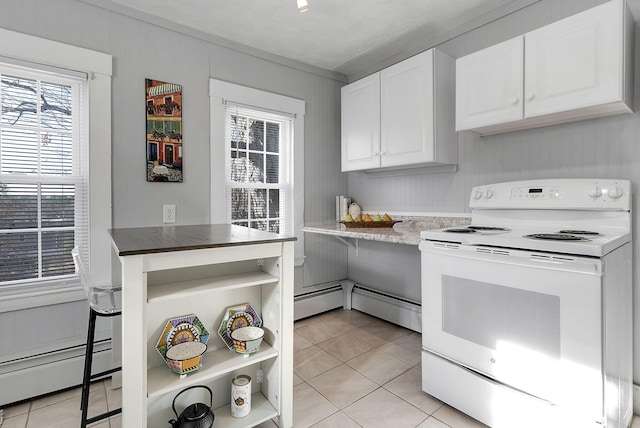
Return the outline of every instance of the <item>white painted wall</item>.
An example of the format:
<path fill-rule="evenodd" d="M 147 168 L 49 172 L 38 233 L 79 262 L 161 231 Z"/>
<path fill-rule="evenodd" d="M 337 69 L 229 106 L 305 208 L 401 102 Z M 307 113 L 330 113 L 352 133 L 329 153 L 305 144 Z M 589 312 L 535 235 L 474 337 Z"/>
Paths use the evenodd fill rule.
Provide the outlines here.
<path fill-rule="evenodd" d="M 177 224 L 209 223 L 211 202 L 210 197 L 209 78 L 215 78 L 304 100 L 306 104 L 305 129 L 305 221 L 324 221 L 335 218 L 335 194 L 346 194 L 347 176 L 340 173 L 340 143 L 339 102 L 341 82 L 332 78 L 329 73 L 315 73 L 302 67 L 287 66 L 218 45 L 201 37 L 190 36 L 76 0 L 4 0 L 0 9 L 0 28 L 11 30 L 111 54 L 113 58 L 112 103 L 112 227 L 162 226 L 162 206 L 169 203 L 177 206 Z M 146 183 L 144 84 L 146 77 L 183 85 L 184 183 Z M 61 344 L 83 344 L 87 315 L 86 305 L 75 303 L 40 308 L 34 310 L 0 314 L 0 324 L 15 327 L 0 330 L 0 343 L 14 345 L 0 347 L 0 374 L 6 361 L 42 351 L 42 346 Z M 319 288 L 323 284 L 346 278 L 347 251 L 341 244 L 326 237 L 308 235 L 305 241 L 306 262 L 294 272 L 296 293 Z"/>

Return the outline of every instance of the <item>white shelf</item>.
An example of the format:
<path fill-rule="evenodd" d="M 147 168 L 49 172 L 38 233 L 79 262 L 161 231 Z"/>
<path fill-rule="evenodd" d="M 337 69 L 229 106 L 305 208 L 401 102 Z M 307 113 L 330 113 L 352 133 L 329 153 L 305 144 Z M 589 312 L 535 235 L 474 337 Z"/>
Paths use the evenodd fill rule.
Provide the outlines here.
<path fill-rule="evenodd" d="M 169 368 L 165 365 L 152 368 L 147 371 L 147 396 L 152 397 L 176 391 L 189 386 L 205 382 L 205 381 L 234 371 L 278 356 L 278 351 L 263 341 L 259 351 L 246 357 L 244 355 L 238 354 L 225 348 L 205 353 L 203 357 L 202 367 L 198 371 L 188 374 L 186 378 L 182 379 L 176 374 L 171 372 Z"/>
<path fill-rule="evenodd" d="M 239 428 L 253 427 L 277 416 L 282 428 L 291 428 L 293 424 L 292 406 L 293 374 L 289 369 L 293 364 L 293 239 L 251 229 L 224 224 L 220 225 L 176 226 L 159 232 L 157 227 L 113 230 L 115 256 L 120 261 L 123 298 L 122 328 L 123 369 L 122 394 L 129 410 L 122 415 L 122 428 L 136 428 L 167 425 L 166 421 L 172 416 L 171 403 L 181 390 L 196 385 L 205 385 L 211 388 L 216 406 L 229 401 L 229 385 L 234 374 L 248 372 L 255 376 L 260 368 L 265 379 L 253 396 L 252 412 L 244 418 L 231 418 L 229 405 L 215 410 L 216 426 Z M 160 360 L 152 356 L 159 328 L 167 315 L 179 311 L 208 312 L 200 319 L 208 326 L 218 323 L 217 316 L 224 308 L 242 301 L 252 301 L 261 314 L 263 323 L 272 328 L 258 352 L 246 357 L 229 350 L 219 341 L 206 352 L 200 369 L 183 377 L 174 373 Z"/>
<path fill-rule="evenodd" d="M 228 428 L 241 428 L 252 427 L 278 416 L 278 412 L 267 400 L 261 393 L 256 393 L 251 396 L 251 411 L 247 416 L 240 418 L 235 418 L 231 416 L 230 405 L 224 406 L 213 411 L 215 417 L 214 426 Z"/>
<path fill-rule="evenodd" d="M 148 290 L 148 303 L 152 303 L 188 297 L 192 297 L 202 293 L 268 284 L 279 282 L 279 278 L 262 271 L 255 271 L 221 276 L 217 277 L 193 280 L 150 286 Z"/>

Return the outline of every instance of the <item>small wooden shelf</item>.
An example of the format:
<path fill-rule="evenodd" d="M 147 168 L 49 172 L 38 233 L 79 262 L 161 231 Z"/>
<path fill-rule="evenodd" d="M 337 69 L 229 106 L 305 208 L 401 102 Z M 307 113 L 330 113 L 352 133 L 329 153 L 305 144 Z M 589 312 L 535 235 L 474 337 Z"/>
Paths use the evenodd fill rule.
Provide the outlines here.
<path fill-rule="evenodd" d="M 259 351 L 248 356 L 241 355 L 227 349 L 221 349 L 205 353 L 203 357 L 202 367 L 197 371 L 190 374 L 182 380 L 178 375 L 171 372 L 169 368 L 165 365 L 152 368 L 147 371 L 147 396 L 152 397 L 172 392 L 200 383 L 205 383 L 205 381 L 228 373 L 279 356 L 278 351 L 263 341 Z"/>
<path fill-rule="evenodd" d="M 150 286 L 148 290 L 148 294 L 147 299 L 148 303 L 152 303 L 195 296 L 202 293 L 246 287 L 269 284 L 278 282 L 280 278 L 261 271 L 225 275 L 217 277 L 186 281 Z"/>
<path fill-rule="evenodd" d="M 273 418 L 278 416 L 278 412 L 261 393 L 256 393 L 251 395 L 251 411 L 247 416 L 240 418 L 235 418 L 231 416 L 230 404 L 214 410 L 215 419 L 214 426 L 229 428 L 242 428 L 255 426 Z"/>

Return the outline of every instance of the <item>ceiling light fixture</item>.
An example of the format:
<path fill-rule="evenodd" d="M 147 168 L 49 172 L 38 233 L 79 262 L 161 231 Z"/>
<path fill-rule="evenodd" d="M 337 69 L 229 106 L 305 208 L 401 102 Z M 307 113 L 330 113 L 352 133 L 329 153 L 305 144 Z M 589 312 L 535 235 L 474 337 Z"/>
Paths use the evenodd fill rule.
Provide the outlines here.
<path fill-rule="evenodd" d="M 306 12 L 309 8 L 308 1 L 306 0 L 297 0 L 297 5 L 300 13 Z"/>

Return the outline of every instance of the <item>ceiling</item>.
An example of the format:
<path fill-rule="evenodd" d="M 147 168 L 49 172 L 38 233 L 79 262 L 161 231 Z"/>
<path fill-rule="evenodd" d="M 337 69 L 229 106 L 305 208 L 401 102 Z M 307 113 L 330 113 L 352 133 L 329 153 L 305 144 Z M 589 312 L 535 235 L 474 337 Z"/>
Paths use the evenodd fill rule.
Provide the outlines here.
<path fill-rule="evenodd" d="M 295 0 L 107 0 L 122 10 L 135 12 L 140 17 L 157 18 L 242 47 L 265 52 L 279 57 L 348 76 L 363 74 L 390 57 L 419 45 L 420 49 L 412 53 L 425 49 L 425 40 L 434 45 L 467 30 L 540 0 L 309 0 L 309 11 L 299 13 Z"/>

